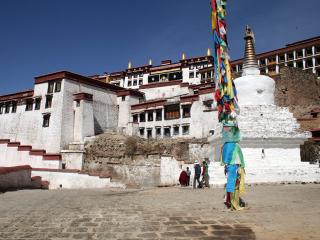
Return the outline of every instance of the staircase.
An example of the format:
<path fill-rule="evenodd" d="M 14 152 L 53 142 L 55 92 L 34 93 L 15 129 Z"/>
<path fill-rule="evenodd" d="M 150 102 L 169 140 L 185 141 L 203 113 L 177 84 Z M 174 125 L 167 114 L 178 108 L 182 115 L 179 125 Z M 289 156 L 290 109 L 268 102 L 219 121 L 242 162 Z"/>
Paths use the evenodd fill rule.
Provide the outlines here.
<path fill-rule="evenodd" d="M 44 186 L 47 185 L 51 189 L 66 188 L 70 189 L 91 188 L 106 188 L 110 187 L 123 188 L 126 186 L 116 182 L 111 182 L 111 178 L 92 174 L 76 169 L 62 169 L 62 154 L 45 153 L 47 152 L 43 149 L 34 149 L 29 145 L 23 145 L 19 142 L 13 142 L 8 139 L 0 139 L 0 167 L 9 167 L 27 165 L 32 168 L 32 182 L 37 183 L 40 177 Z M 74 146 L 74 148 L 78 148 L 80 146 Z"/>

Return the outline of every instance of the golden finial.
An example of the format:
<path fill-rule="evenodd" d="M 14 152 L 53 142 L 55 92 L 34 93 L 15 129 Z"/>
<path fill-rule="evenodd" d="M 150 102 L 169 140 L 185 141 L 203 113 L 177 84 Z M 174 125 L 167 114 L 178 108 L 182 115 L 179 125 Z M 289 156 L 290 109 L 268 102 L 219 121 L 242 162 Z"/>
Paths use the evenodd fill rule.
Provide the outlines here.
<path fill-rule="evenodd" d="M 211 48 L 208 48 L 207 51 L 207 56 L 211 56 Z"/>
<path fill-rule="evenodd" d="M 255 51 L 255 47 L 254 34 L 251 28 L 247 25 L 246 27 L 244 41 L 245 39 L 245 50 L 243 66 L 243 70 L 248 69 L 253 69 L 258 70 L 258 63 L 256 57 Z"/>
<path fill-rule="evenodd" d="M 149 62 L 150 67 L 152 64 L 152 59 L 150 58 L 148 64 Z"/>
<path fill-rule="evenodd" d="M 184 52 L 182 55 L 182 60 L 185 60 L 186 58 L 186 54 Z"/>
<path fill-rule="evenodd" d="M 128 64 L 128 69 L 131 69 L 132 67 L 132 62 L 130 60 Z"/>

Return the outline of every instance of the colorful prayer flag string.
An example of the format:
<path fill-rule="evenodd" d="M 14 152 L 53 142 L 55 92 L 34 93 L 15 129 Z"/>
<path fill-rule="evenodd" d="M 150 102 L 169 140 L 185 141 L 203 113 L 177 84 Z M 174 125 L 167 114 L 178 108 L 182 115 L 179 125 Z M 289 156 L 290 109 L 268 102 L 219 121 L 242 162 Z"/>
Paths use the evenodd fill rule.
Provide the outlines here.
<path fill-rule="evenodd" d="M 238 110 L 237 97 L 236 89 L 232 80 L 231 72 L 231 68 L 229 60 L 228 47 L 227 32 L 227 28 L 225 19 L 226 15 L 226 4 L 227 0 L 211 0 L 212 14 L 212 26 L 214 46 L 213 52 L 214 54 L 214 68 L 216 89 L 215 98 L 217 102 L 218 111 L 219 115 L 219 121 L 223 123 L 227 123 L 231 121 L 236 122 L 235 116 L 234 112 Z"/>

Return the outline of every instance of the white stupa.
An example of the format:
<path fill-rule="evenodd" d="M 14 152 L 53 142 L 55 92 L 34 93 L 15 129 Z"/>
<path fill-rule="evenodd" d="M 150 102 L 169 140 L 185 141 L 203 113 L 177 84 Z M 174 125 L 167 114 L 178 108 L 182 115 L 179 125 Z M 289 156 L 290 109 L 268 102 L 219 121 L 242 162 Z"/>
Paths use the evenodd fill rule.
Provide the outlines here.
<path fill-rule="evenodd" d="M 245 48 L 245 60 L 243 64 L 243 70 L 242 77 L 236 79 L 235 83 L 238 94 L 239 103 L 241 106 L 256 105 L 273 105 L 274 101 L 275 81 L 271 78 L 264 75 L 260 75 L 260 70 L 259 70 L 254 47 L 254 35 L 251 29 L 247 25 L 245 36 L 246 45 Z"/>
<path fill-rule="evenodd" d="M 298 181 L 307 182 L 320 181 L 320 168 L 316 165 L 311 165 L 305 162 L 301 162 L 300 153 L 300 146 L 309 136 L 309 134 L 300 130 L 300 126 L 288 108 L 276 106 L 274 94 L 275 90 L 275 81 L 271 78 L 260 74 L 255 54 L 254 43 L 254 35 L 251 29 L 247 26 L 245 34 L 245 53 L 242 76 L 234 80 L 238 95 L 238 101 L 240 108 L 240 115 L 237 117 L 242 139 L 240 143 L 244 156 L 246 164 L 246 181 L 250 183 L 293 182 Z M 222 143 L 220 133 L 208 138 L 212 151 L 209 156 L 212 161 L 209 167 L 210 181 L 211 184 L 222 184 L 226 181 L 222 168 L 219 164 L 220 148 Z"/>

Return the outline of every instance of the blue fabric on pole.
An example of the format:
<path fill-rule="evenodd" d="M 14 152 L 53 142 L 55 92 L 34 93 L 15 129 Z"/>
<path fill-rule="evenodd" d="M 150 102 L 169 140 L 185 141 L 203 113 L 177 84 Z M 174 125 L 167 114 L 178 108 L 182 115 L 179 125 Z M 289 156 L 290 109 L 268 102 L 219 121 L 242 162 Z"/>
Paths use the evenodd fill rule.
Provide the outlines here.
<path fill-rule="evenodd" d="M 222 159 L 225 164 L 230 164 L 231 160 L 232 161 L 234 150 L 235 152 L 236 147 L 236 143 L 232 142 L 226 142 L 223 146 L 222 155 Z"/>
<path fill-rule="evenodd" d="M 228 166 L 227 167 L 227 179 L 226 192 L 230 192 L 232 193 L 234 192 L 237 178 L 238 165 L 230 165 Z"/>

